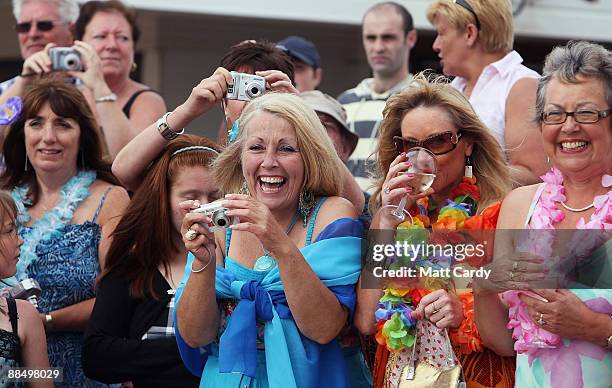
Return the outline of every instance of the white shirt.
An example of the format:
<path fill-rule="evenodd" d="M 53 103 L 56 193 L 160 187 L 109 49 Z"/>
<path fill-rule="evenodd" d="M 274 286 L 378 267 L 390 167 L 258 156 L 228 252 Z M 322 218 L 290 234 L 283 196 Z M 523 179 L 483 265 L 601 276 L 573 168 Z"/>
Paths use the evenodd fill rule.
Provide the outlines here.
<path fill-rule="evenodd" d="M 523 59 L 516 51 L 511 51 L 500 60 L 486 66 L 479 77 L 471 94 L 469 100 L 475 111 L 486 126 L 490 128 L 500 143 L 503 149 L 506 150 L 504 133 L 505 125 L 505 117 L 506 101 L 511 90 L 515 83 L 521 79 L 526 78 L 537 78 L 541 77 L 538 73 L 522 65 Z M 463 93 L 467 83 L 466 79 L 461 77 L 457 77 L 452 81 L 451 85 Z M 526 116 L 531 112 L 525 112 Z"/>

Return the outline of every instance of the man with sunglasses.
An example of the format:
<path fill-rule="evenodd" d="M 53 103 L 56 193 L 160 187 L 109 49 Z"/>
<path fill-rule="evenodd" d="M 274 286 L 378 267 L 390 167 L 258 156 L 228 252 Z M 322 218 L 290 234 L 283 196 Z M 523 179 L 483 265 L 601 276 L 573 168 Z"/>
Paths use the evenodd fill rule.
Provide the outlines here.
<path fill-rule="evenodd" d="M 347 112 L 349 128 L 360 137 L 358 145 L 348 163 L 349 168 L 363 190 L 369 190 L 373 183 L 368 177 L 368 168 L 366 164 L 374 150 L 384 107 L 388 98 L 406 87 L 412 78 L 408 68 L 410 50 L 416 43 L 417 35 L 413 25 L 412 16 L 404 6 L 394 2 L 383 2 L 374 5 L 367 10 L 362 20 L 362 36 L 364 48 L 368 62 L 372 71 L 373 77 L 364 79 L 355 87 L 344 92 L 338 97 L 338 101 L 344 106 Z"/>
<path fill-rule="evenodd" d="M 79 8 L 76 0 L 13 0 L 13 11 L 16 21 L 15 28 L 18 38 L 21 53 L 24 63 L 21 74 L 0 84 L 0 103 L 5 102 L 10 96 L 21 96 L 26 86 L 36 78 L 30 75 L 36 74 L 32 67 L 39 66 L 39 62 L 30 59 L 36 54 L 45 49 L 48 44 L 52 43 L 58 46 L 71 46 L 73 41 L 71 27 L 78 17 L 79 13 Z"/>

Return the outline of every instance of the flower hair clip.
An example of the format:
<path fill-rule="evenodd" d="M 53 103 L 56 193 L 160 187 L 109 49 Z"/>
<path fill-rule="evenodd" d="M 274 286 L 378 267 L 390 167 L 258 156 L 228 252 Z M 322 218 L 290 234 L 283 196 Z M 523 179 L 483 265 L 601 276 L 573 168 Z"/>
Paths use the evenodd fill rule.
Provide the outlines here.
<path fill-rule="evenodd" d="M 23 106 L 21 98 L 17 96 L 13 96 L 8 99 L 3 105 L 0 105 L 0 125 L 10 125 L 18 118 L 22 111 Z"/>

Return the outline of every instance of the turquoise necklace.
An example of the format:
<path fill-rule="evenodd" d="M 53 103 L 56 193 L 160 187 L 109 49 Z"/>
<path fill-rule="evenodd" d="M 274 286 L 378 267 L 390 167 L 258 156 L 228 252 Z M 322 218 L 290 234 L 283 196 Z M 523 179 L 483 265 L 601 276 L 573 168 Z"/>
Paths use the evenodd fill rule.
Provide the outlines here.
<path fill-rule="evenodd" d="M 267 271 L 273 269 L 277 265 L 276 261 L 270 254 L 270 252 L 262 245 L 262 249 L 264 253 L 264 256 L 260 257 L 256 262 L 253 268 L 256 271 Z M 299 217 L 299 213 L 296 212 L 289 225 L 286 231 L 286 235 L 289 235 L 296 223 Z"/>

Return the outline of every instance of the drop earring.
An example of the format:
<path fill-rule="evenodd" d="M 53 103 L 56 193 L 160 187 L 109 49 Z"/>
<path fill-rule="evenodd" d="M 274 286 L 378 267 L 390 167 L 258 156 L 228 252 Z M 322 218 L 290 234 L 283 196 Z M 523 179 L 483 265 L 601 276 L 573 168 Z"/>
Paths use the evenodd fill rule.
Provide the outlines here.
<path fill-rule="evenodd" d="M 246 180 L 243 180 L 240 190 L 239 189 L 239 194 L 251 196 L 251 194 L 248 188 L 248 186 Z"/>
<path fill-rule="evenodd" d="M 25 160 L 24 171 L 27 172 L 28 170 L 28 159 L 27 155 L 25 156 Z"/>
<path fill-rule="evenodd" d="M 466 163 L 464 171 L 464 177 L 471 178 L 473 177 L 472 165 L 471 164 L 470 156 L 468 154 L 466 161 Z"/>
<path fill-rule="evenodd" d="M 308 219 L 315 204 L 315 197 L 313 193 L 305 190 L 300 193 L 299 197 L 298 210 L 299 214 L 302 216 L 304 229 L 306 228 Z"/>

